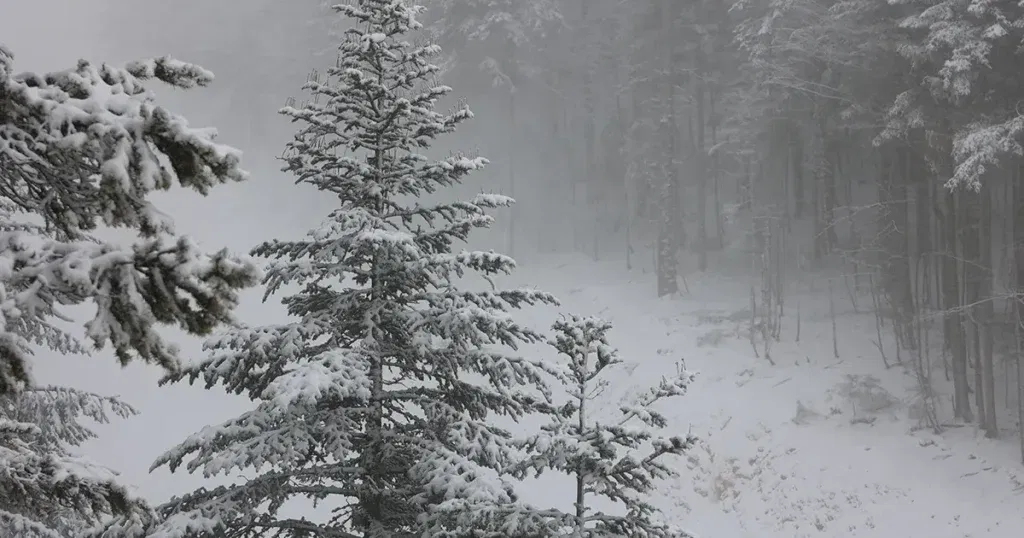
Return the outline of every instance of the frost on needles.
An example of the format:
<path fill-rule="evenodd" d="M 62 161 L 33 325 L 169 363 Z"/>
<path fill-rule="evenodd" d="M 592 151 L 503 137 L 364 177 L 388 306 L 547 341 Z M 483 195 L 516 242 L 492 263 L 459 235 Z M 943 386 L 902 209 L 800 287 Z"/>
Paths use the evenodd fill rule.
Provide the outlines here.
<path fill-rule="evenodd" d="M 436 162 L 421 154 L 437 136 L 451 132 L 472 113 L 463 106 L 446 115 L 434 111 L 435 102 L 451 90 L 434 83 L 436 46 L 409 44 L 419 10 L 402 1 L 364 0 L 334 7 L 351 21 L 336 62 L 324 80 L 312 79 L 303 87 L 313 95 L 307 104 L 281 110 L 301 127 L 285 153 L 286 169 L 301 182 L 338 197 L 338 207 L 302 241 L 273 240 L 258 246 L 253 253 L 271 260 L 265 278 L 268 296 L 287 287 L 296 291 L 283 299 L 291 318 L 286 324 L 233 330 L 208 342 L 211 358 L 168 379 L 197 381 L 251 398 L 254 409 L 220 425 L 205 428 L 162 456 L 155 465 L 214 475 L 246 476 L 232 485 L 195 491 L 165 504 L 155 522 L 123 521 L 110 525 L 102 536 L 203 537 L 225 536 L 266 537 L 502 536 L 507 521 L 493 515 L 518 501 L 502 474 L 513 462 L 516 450 L 509 433 L 494 425 L 494 415 L 517 418 L 546 403 L 545 368 L 516 354 L 517 345 L 544 341 L 542 335 L 518 324 L 509 311 L 536 303 L 555 303 L 553 296 L 529 289 L 498 290 L 489 276 L 512 271 L 515 261 L 496 252 L 471 252 L 460 248 L 471 231 L 492 223 L 485 210 L 513 203 L 504 196 L 480 195 L 467 202 L 427 204 L 425 196 L 460 183 L 465 175 L 487 164 L 484 158 L 455 155 Z M 459 278 L 473 272 L 491 284 L 485 292 L 460 287 Z M 329 512 L 318 519 L 314 505 Z"/>
<path fill-rule="evenodd" d="M 224 252 L 204 254 L 186 237 L 176 236 L 171 220 L 147 200 L 152 191 L 169 189 L 176 183 L 204 193 L 218 184 L 245 179 L 237 151 L 214 142 L 215 131 L 190 127 L 184 119 L 155 104 L 142 83 L 153 78 L 181 88 L 207 84 L 213 78 L 209 71 L 167 58 L 135 63 L 124 69 L 81 62 L 73 69 L 47 74 L 15 74 L 12 54 L 0 44 L 0 395 L 18 392 L 31 384 L 29 358 L 35 345 L 60 344 L 67 336 L 51 322 L 66 318 L 62 307 L 90 302 L 97 307 L 86 327 L 88 338 L 97 349 L 109 343 L 122 364 L 137 357 L 175 371 L 179 364 L 177 350 L 154 331 L 161 324 L 176 325 L 193 334 L 206 334 L 230 317 L 239 289 L 258 282 L 257 268 Z M 140 236 L 129 246 L 101 241 L 89 234 L 102 226 L 132 229 Z"/>
<path fill-rule="evenodd" d="M 141 83 L 153 78 L 181 88 L 208 84 L 213 75 L 197 67 L 167 58 L 135 63 L 123 69 L 80 62 L 75 68 L 49 74 L 15 73 L 13 55 L 0 44 L 0 535 L 28 538 L 66 538 L 113 515 L 146 516 L 145 504 L 117 484 L 113 473 L 75 456 L 72 449 L 93 435 L 80 420 L 106 421 L 109 415 L 127 416 L 135 411 L 119 401 L 71 389 L 34 386 L 30 360 L 33 353 L 86 354 L 109 343 L 122 364 L 137 357 L 175 371 L 179 365 L 176 349 L 155 332 L 161 324 L 176 325 L 193 334 L 205 334 L 229 318 L 240 288 L 258 283 L 257 267 L 223 252 L 204 254 L 187 238 L 176 235 L 170 220 L 146 199 L 153 191 L 170 189 L 175 183 L 204 193 L 217 184 L 245 179 L 237 151 L 214 143 L 213 130 L 190 128 L 184 119 L 157 105 Z M 61 325 L 69 319 L 66 307 L 91 302 L 97 309 L 86 325 L 87 345 Z M 125 245 L 99 240 L 90 234 L 102 226 L 136 231 L 135 241 Z"/>
<path fill-rule="evenodd" d="M 74 389 L 53 387 L 32 387 L 19 394 L 0 397 L 0 465 L 4 473 L 0 481 L 0 535 L 22 538 L 65 538 L 76 535 L 110 515 L 129 513 L 145 514 L 145 503 L 118 484 L 114 473 L 73 454 L 72 449 L 96 436 L 82 421 L 87 420 L 98 423 L 107 423 L 111 415 L 124 418 L 136 414 L 134 409 L 115 398 L 105 397 Z"/>
<path fill-rule="evenodd" d="M 656 521 L 657 510 L 644 499 L 653 493 L 657 480 L 676 475 L 669 466 L 661 461 L 662 456 L 683 454 L 696 440 L 691 436 L 656 437 L 656 431 L 667 426 L 667 420 L 653 408 L 660 400 L 684 395 L 695 374 L 683 370 L 642 394 L 634 404 L 623 406 L 610 418 L 598 406 L 599 398 L 606 387 L 609 369 L 620 362 L 614 349 L 609 346 L 606 334 L 612 325 L 601 319 L 570 316 L 555 323 L 554 347 L 567 361 L 563 380 L 568 401 L 550 413 L 551 422 L 521 444 L 531 457 L 519 464 L 521 473 L 561 472 L 575 479 L 574 509 L 570 514 L 556 509 L 536 510 L 522 515 L 521 519 L 531 523 L 530 536 L 577 538 L 682 538 L 691 536 L 687 532 Z M 595 497 L 601 504 L 619 508 L 606 512 L 595 508 Z"/>

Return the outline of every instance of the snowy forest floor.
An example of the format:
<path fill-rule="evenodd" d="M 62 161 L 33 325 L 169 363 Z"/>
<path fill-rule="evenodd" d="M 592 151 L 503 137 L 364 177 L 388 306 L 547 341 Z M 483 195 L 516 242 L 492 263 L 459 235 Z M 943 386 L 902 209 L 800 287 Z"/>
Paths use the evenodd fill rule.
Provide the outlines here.
<path fill-rule="evenodd" d="M 913 418 L 914 380 L 902 367 L 885 368 L 875 344 L 876 328 L 866 293 L 856 314 L 844 289 L 836 290 L 839 359 L 835 359 L 827 287 L 809 276 L 789 290 L 780 341 L 772 345 L 773 364 L 755 355 L 749 340 L 750 280 L 746 276 L 688 275 L 688 291 L 671 298 L 654 299 L 653 274 L 626 271 L 621 261 L 596 263 L 582 256 L 544 256 L 526 262 L 501 284 L 538 287 L 561 299 L 562 307 L 531 308 L 522 313 L 522 321 L 538 329 L 547 329 L 560 313 L 600 316 L 614 323 L 609 342 L 619 349 L 623 361 L 602 398 L 609 410 L 632 399 L 674 370 L 681 359 L 698 376 L 688 395 L 664 403 L 675 434 L 695 433 L 701 441 L 680 464 L 680 477 L 662 485 L 653 503 L 663 508 L 670 519 L 704 538 L 1018 538 L 1024 528 L 1024 467 L 1019 462 L 1015 423 L 1004 420 L 1006 440 L 988 440 L 971 425 L 951 428 L 938 437 Z M 99 427 L 100 437 L 84 446 L 87 455 L 123 473 L 122 480 L 156 503 L 204 484 L 200 477 L 148 468 L 157 456 L 208 424 L 218 423 L 251 406 L 241 398 L 182 384 L 157 388 L 158 369 L 137 363 L 121 370 L 111 358 L 40 357 L 41 380 L 120 396 L 141 410 L 141 416 Z M 525 501 L 568 508 L 574 487 L 543 480 L 522 485 Z M 279 304 L 260 304 L 254 291 L 241 308 L 238 317 L 252 324 L 282 322 Z M 204 357 L 198 342 L 181 340 L 185 356 Z M 798 296 L 801 308 L 800 342 L 796 342 L 795 306 Z M 891 362 L 895 358 L 890 337 L 885 343 Z"/>
<path fill-rule="evenodd" d="M 563 303 L 559 311 L 601 316 L 615 324 L 609 340 L 619 348 L 625 372 L 603 397 L 610 406 L 631 398 L 672 372 L 680 359 L 699 376 L 688 395 L 672 402 L 666 411 L 677 434 L 690 430 L 701 439 L 678 479 L 663 485 L 655 502 L 676 522 L 705 538 L 897 537 L 966 538 L 1019 536 L 1024 524 L 1024 475 L 1012 431 L 1006 440 L 989 441 L 971 425 L 949 429 L 937 436 L 912 418 L 915 382 L 903 367 L 885 368 L 877 349 L 874 314 L 854 312 L 849 299 L 837 298 L 839 360 L 835 359 L 827 292 L 803 295 L 800 342 L 796 342 L 795 318 L 784 318 L 782 336 L 771 348 L 775 365 L 755 356 L 748 337 L 750 318 L 749 280 L 709 274 L 689 277 L 688 292 L 660 300 L 652 297 L 652 274 L 627 273 L 620 262 L 600 264 L 570 257 L 553 257 L 524 267 L 504 283 L 536 286 L 555 294 Z M 524 492 L 529 501 L 549 501 L 539 489 Z"/>

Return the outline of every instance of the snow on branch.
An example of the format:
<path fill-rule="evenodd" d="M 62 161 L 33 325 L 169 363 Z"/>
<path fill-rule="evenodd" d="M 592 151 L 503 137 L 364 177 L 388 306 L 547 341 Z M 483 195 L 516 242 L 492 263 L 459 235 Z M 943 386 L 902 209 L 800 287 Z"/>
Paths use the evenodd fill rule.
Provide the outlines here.
<path fill-rule="evenodd" d="M 0 195 L 43 217 L 49 226 L 74 239 L 100 225 L 133 227 L 148 235 L 173 229 L 171 221 L 145 200 L 150 191 L 169 189 L 175 182 L 204 194 L 217 184 L 245 180 L 248 174 L 239 167 L 240 151 L 215 143 L 216 130 L 191 128 L 185 119 L 156 104 L 142 83 L 150 77 L 181 88 L 208 85 L 213 75 L 197 66 L 166 58 L 133 63 L 124 69 L 80 61 L 75 68 L 46 74 L 25 73 L 14 75 L 12 54 L 0 55 Z"/>
<path fill-rule="evenodd" d="M 417 8 L 396 0 L 362 0 L 335 7 L 353 23 L 340 44 L 338 61 L 322 76 L 311 77 L 304 86 L 312 97 L 281 109 L 299 128 L 284 154 L 285 170 L 339 202 L 321 223 L 300 240 L 267 240 L 251 252 L 269 261 L 264 281 L 269 295 L 291 288 L 283 301 L 290 318 L 283 324 L 267 327 L 237 327 L 208 341 L 209 359 L 170 373 L 164 381 L 202 381 L 251 398 L 252 410 L 197 432 L 159 458 L 155 465 L 212 475 L 243 476 L 236 485 L 191 493 L 166 505 L 150 521 L 123 519 L 109 525 L 106 538 L 213 536 L 220 535 L 350 537 L 383 532 L 390 535 L 431 537 L 499 534 L 514 521 L 504 518 L 517 499 L 505 471 L 517 452 L 509 432 L 497 425 L 496 415 L 514 421 L 548 404 L 547 367 L 538 359 L 518 355 L 521 346 L 545 341 L 544 335 L 515 320 L 509 311 L 533 304 L 556 304 L 552 295 L 533 290 L 461 289 L 459 277 L 474 272 L 485 278 L 514 269 L 515 261 L 497 252 L 462 249 L 471 233 L 494 222 L 486 211 L 512 203 L 507 197 L 481 194 L 468 201 L 446 202 L 443 192 L 488 163 L 484 158 L 457 153 L 435 160 L 425 155 L 435 140 L 473 116 L 463 103 L 444 114 L 433 108 L 452 89 L 435 81 L 437 46 L 408 43 L 406 34 L 418 29 Z M 295 521 L 280 510 L 294 499 L 331 503 L 340 508 L 328 521 Z"/>
<path fill-rule="evenodd" d="M 542 536 L 575 536 L 610 537 L 617 536 L 684 537 L 690 534 L 675 527 L 655 521 L 657 512 L 645 499 L 654 492 L 657 481 L 675 475 L 670 467 L 659 461 L 663 456 L 682 454 L 697 441 L 693 436 L 660 438 L 655 431 L 668 425 L 668 420 L 652 408 L 661 399 L 684 395 L 695 375 L 680 368 L 675 377 L 667 378 L 644 394 L 632 405 L 623 406 L 617 416 L 609 420 L 600 413 L 599 399 L 609 383 L 607 376 L 612 368 L 620 362 L 617 351 L 608 345 L 607 336 L 612 324 L 600 318 L 569 316 L 554 323 L 555 338 L 550 343 L 566 361 L 562 375 L 556 376 L 564 385 L 568 401 L 547 411 L 551 422 L 519 444 L 528 456 L 514 467 L 519 476 L 555 471 L 569 475 L 576 480 L 574 513 L 566 513 L 552 509 L 524 509 L 523 521 L 531 521 L 533 526 L 527 533 Z M 592 497 L 604 498 L 624 505 L 624 513 L 612 514 L 595 510 L 592 505 Z"/>
<path fill-rule="evenodd" d="M 1024 147 L 1019 143 L 1024 132 L 1024 116 L 1017 116 L 1000 124 L 988 125 L 975 123 L 968 126 L 957 134 L 953 143 L 953 154 L 956 164 L 953 177 L 946 182 L 946 188 L 951 189 L 965 187 L 977 192 L 981 190 L 981 181 L 986 172 L 999 166 L 1001 160 L 1010 156 L 1024 156 Z"/>
<path fill-rule="evenodd" d="M 205 255 L 187 238 L 175 236 L 172 220 L 147 200 L 154 191 L 169 189 L 176 183 L 204 194 L 218 184 L 243 180 L 248 176 L 239 166 L 240 151 L 214 142 L 216 131 L 190 127 L 185 119 L 156 104 L 142 82 L 154 79 L 182 88 L 208 85 L 214 76 L 202 68 L 167 57 L 132 63 L 126 69 L 80 61 L 75 68 L 44 74 L 13 72 L 14 55 L 6 49 L 0 50 L 0 395 L 16 392 L 31 384 L 29 357 L 34 343 L 62 352 L 85 352 L 74 338 L 53 326 L 51 320 L 66 319 L 61 307 L 91 302 L 97 307 L 86 333 L 96 349 L 110 344 L 122 364 L 136 357 L 175 370 L 178 365 L 177 351 L 155 332 L 159 325 L 173 324 L 192 334 L 206 334 L 229 319 L 240 289 L 257 283 L 260 274 L 251 262 L 221 252 Z M 127 227 L 141 237 L 126 247 L 95 240 L 89 233 L 101 227 Z M 33 216 L 42 219 L 42 224 L 26 224 Z"/>
<path fill-rule="evenodd" d="M 4 299 L 0 304 L 0 393 L 21 390 L 29 381 L 29 342 L 25 336 L 13 330 L 18 319 L 43 319 L 62 316 L 61 306 L 92 302 L 96 307 L 95 316 L 86 324 L 88 337 L 98 349 L 109 343 L 122 363 L 138 358 L 173 371 L 180 367 L 176 347 L 165 343 L 155 330 L 158 325 L 174 324 L 193 334 L 208 334 L 217 326 L 232 320 L 231 312 L 238 302 L 238 290 L 257 283 L 258 271 L 250 262 L 236 260 L 223 251 L 213 255 L 202 254 L 188 238 L 180 238 L 173 242 L 160 238 L 147 240 L 128 248 L 92 242 L 63 242 L 15 232 L 0 234 L 0 291 Z"/>

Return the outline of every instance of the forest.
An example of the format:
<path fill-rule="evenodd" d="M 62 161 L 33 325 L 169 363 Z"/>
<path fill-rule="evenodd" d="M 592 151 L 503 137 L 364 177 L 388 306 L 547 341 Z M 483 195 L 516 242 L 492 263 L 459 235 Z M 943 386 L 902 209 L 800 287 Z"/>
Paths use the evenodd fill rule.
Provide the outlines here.
<path fill-rule="evenodd" d="M 497 88 L 478 101 L 478 112 L 507 117 L 507 140 L 489 140 L 491 147 L 516 148 L 507 158 L 507 192 L 550 205 L 512 210 L 508 249 L 527 242 L 549 250 L 569 249 L 655 269 L 652 285 L 660 295 L 677 294 L 684 274 L 744 269 L 761 276 L 756 288 L 757 324 L 765 339 L 777 339 L 786 304 L 786 287 L 808 272 L 832 272 L 838 288 L 865 292 L 877 305 L 880 329 L 895 345 L 882 360 L 904 363 L 917 378 L 931 427 L 938 430 L 949 420 L 976 422 L 992 437 L 1001 436 L 997 410 L 1010 403 L 1023 413 L 1019 290 L 1024 281 L 1024 186 L 1021 182 L 1023 117 L 1017 76 L 1024 30 L 1024 9 L 1017 2 L 958 0 L 587 1 L 459 2 L 439 2 L 436 35 L 455 54 L 452 69 L 477 70 L 477 78 Z M 930 383 L 940 378 L 953 383 L 952 417 L 943 416 L 947 402 L 935 402 Z"/>
<path fill-rule="evenodd" d="M 694 434 L 671 430 L 659 402 L 685 396 L 697 379 L 684 363 L 611 413 L 595 403 L 622 364 L 606 319 L 564 311 L 548 332 L 519 324 L 512 312 L 562 304 L 539 286 L 501 288 L 517 263 L 571 256 L 622 267 L 654 297 L 687 300 L 692 281 L 719 274 L 744 282 L 740 338 L 754 357 L 772 368 L 789 359 L 776 351 L 811 322 L 807 294 L 826 303 L 835 360 L 845 323 L 837 305 L 873 316 L 869 349 L 885 371 L 900 370 L 913 385 L 914 427 L 934 434 L 975 427 L 989 439 L 1014 439 L 1024 462 L 1024 116 L 1017 75 L 1024 50 L 1024 5 L 1016 0 L 426 0 L 255 0 L 243 11 L 230 3 L 146 6 L 133 12 L 106 0 L 99 34 L 118 36 L 108 64 L 84 60 L 60 72 L 29 71 L 0 33 L 0 391 L 0 534 L 29 538 L 693 537 L 684 521 L 666 521 L 651 501 L 664 481 L 686 474 L 682 457 L 702 446 Z M 36 384 L 32 367 L 42 356 L 112 355 L 121 366 L 142 362 L 163 373 L 160 384 L 192 384 L 244 398 L 252 409 L 199 431 L 163 453 L 152 466 L 201 475 L 207 484 L 158 505 L 133 494 L 112 472 L 79 460 L 77 448 L 99 435 L 87 425 L 138 414 L 128 402 L 76 388 Z M 325 219 L 300 238 L 249 237 L 248 255 L 196 243 L 158 206 L 164 191 L 217 192 L 262 181 L 261 174 L 276 181 L 261 207 L 297 217 L 324 209 Z M 568 507 L 539 506 L 510 484 L 546 473 L 566 476 Z M 241 295 L 251 289 L 281 302 L 290 319 L 263 326 L 247 319 Z M 205 340 L 202 358 L 187 362 L 169 330 Z M 192 126 L 176 109 L 217 122 L 224 132 Z M 204 40 L 151 31 L 155 24 L 187 28 Z M 481 274 L 487 290 L 467 283 L 466 273 Z"/>

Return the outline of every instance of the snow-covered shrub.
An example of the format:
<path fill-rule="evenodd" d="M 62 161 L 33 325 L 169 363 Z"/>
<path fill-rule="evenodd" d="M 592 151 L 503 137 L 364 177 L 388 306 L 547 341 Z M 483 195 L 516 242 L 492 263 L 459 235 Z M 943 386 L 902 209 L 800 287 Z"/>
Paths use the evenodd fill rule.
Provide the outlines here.
<path fill-rule="evenodd" d="M 833 394 L 841 398 L 851 406 L 851 410 L 854 415 L 864 414 L 871 415 L 892 408 L 902 402 L 883 387 L 877 377 L 870 375 L 859 375 L 847 374 L 844 381 L 838 385 L 832 390 Z"/>

